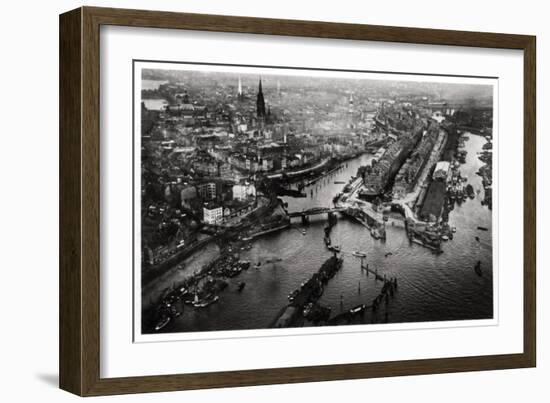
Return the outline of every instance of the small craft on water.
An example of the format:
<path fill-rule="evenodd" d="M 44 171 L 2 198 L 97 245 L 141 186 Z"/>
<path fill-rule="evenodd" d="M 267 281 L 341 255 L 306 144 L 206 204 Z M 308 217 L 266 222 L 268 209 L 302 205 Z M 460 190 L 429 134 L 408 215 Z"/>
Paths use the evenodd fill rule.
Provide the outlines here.
<path fill-rule="evenodd" d="M 474 267 L 474 269 L 476 273 L 478 276 L 482 276 L 481 266 L 481 262 L 479 259 L 478 261 Z"/>
<path fill-rule="evenodd" d="M 360 251 L 354 251 L 353 254 L 354 256 L 359 257 L 365 257 L 368 255 L 364 252 Z"/>
<path fill-rule="evenodd" d="M 170 316 L 165 316 L 159 321 L 155 327 L 155 331 L 158 331 L 165 327 L 169 322 L 170 322 L 171 318 Z"/>
<path fill-rule="evenodd" d="M 199 301 L 193 302 L 193 306 L 197 308 L 203 308 L 208 306 L 218 301 L 219 300 L 219 296 L 215 295 L 216 296 L 209 296 L 204 299 Z"/>
<path fill-rule="evenodd" d="M 349 313 L 353 315 L 353 314 L 357 314 L 362 313 L 366 310 L 366 306 L 365 304 L 361 304 L 354 307 L 349 310 Z"/>
<path fill-rule="evenodd" d="M 482 226 L 478 226 L 477 229 L 480 230 L 484 231 L 488 231 L 488 228 Z"/>

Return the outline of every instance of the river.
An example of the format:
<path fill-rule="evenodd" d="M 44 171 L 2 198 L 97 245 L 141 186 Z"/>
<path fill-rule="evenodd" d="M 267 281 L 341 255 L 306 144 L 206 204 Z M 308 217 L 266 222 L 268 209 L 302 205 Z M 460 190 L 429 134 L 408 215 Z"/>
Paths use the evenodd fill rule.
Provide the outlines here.
<path fill-rule="evenodd" d="M 443 253 L 438 255 L 419 245 L 409 242 L 402 225 L 387 225 L 387 240 L 383 242 L 372 238 L 366 228 L 352 219 L 340 216 L 331 234 L 332 242 L 342 246 L 344 260 L 343 267 L 328 284 L 319 302 L 332 308 L 332 316 L 360 304 L 370 304 L 380 291 L 382 283 L 360 269 L 360 260 L 351 254 L 355 250 L 366 251 L 368 265 L 383 275 L 397 277 L 399 286 L 398 291 L 388 305 L 377 314 L 366 313 L 362 319 L 363 323 L 385 322 L 392 323 L 457 320 L 486 319 L 493 317 L 492 242 L 492 211 L 481 205 L 483 193 L 480 177 L 475 173 L 483 163 L 479 161 L 476 154 L 485 142 L 484 137 L 468 134 L 471 139 L 466 142 L 467 157 L 461 171 L 475 189 L 481 189 L 474 199 L 468 199 L 450 212 L 449 223 L 457 229 L 453 239 L 443 244 Z M 220 302 L 203 309 L 186 308 L 182 314 L 162 330 L 168 332 L 227 330 L 265 328 L 288 302 L 287 296 L 315 272 L 331 254 L 324 246 L 323 240 L 326 215 L 313 216 L 304 236 L 300 220 L 296 219 L 292 228 L 255 240 L 252 248 L 241 252 L 241 258 L 254 263 L 272 258 L 282 258 L 280 262 L 263 264 L 260 269 L 251 268 L 231 280 L 227 289 L 220 294 Z M 372 156 L 364 155 L 346 163 L 344 169 L 304 189 L 307 198 L 284 198 L 290 212 L 318 206 L 331 206 L 333 197 L 345 186 L 333 182 L 348 181 L 357 171 L 358 167 L 369 162 Z M 169 271 L 145 295 L 152 293 L 180 280 L 217 254 L 217 247 L 213 245 L 194 257 L 195 263 L 186 262 L 186 269 Z M 482 263 L 483 276 L 475 275 L 474 266 L 479 259 Z M 243 280 L 247 284 L 242 292 L 236 292 L 237 284 Z M 477 225 L 489 228 L 486 232 L 477 230 Z"/>

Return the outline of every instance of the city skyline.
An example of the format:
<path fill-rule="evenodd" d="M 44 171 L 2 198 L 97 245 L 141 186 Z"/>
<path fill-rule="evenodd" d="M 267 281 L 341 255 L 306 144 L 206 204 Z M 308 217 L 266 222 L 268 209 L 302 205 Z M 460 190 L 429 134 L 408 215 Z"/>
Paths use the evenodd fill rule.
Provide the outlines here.
<path fill-rule="evenodd" d="M 141 198 L 135 208 L 140 216 L 140 237 L 141 319 L 140 327 L 143 334 L 291 327 L 484 319 L 493 318 L 492 209 L 493 85 L 489 79 L 473 83 L 450 83 L 437 76 L 423 82 L 413 80 L 353 78 L 308 76 L 308 70 L 271 74 L 261 69 L 254 73 L 228 71 L 176 70 L 168 63 L 164 69 L 141 69 L 139 150 Z M 448 285 L 442 293 L 431 292 L 441 284 Z"/>

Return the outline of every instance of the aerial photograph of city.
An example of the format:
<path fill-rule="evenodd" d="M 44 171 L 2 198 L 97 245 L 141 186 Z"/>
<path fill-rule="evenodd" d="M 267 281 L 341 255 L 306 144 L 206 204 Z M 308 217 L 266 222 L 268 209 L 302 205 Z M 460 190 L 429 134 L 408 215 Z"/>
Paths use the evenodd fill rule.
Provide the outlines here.
<path fill-rule="evenodd" d="M 137 70 L 134 136 L 135 148 L 135 225 L 137 286 L 140 311 L 138 327 L 142 335 L 192 332 L 479 320 L 494 319 L 493 214 L 493 128 L 495 80 L 385 74 L 297 69 L 165 63 Z"/>

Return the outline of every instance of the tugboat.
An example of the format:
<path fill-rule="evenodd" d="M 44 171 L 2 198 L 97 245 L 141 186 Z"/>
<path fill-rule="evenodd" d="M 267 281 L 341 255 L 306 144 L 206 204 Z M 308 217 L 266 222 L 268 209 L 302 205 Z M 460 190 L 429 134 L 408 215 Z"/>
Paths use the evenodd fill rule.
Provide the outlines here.
<path fill-rule="evenodd" d="M 478 261 L 474 267 L 474 269 L 477 275 L 481 277 L 482 275 L 481 266 L 481 262 L 479 259 Z"/>

